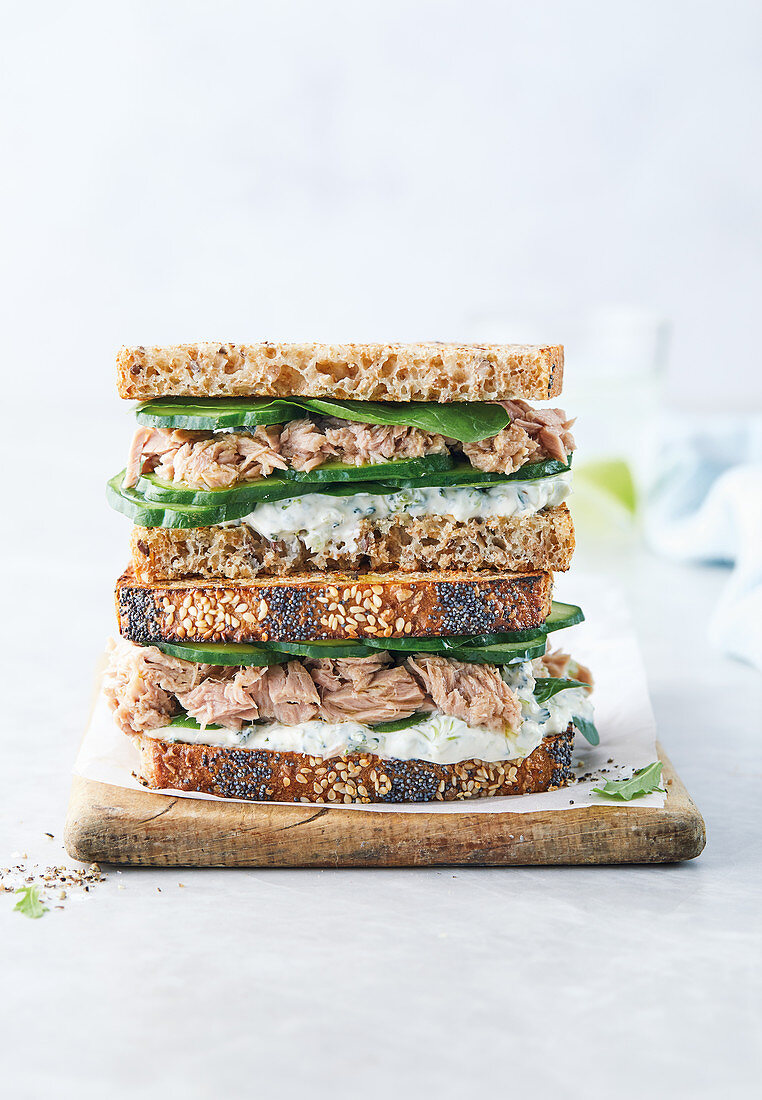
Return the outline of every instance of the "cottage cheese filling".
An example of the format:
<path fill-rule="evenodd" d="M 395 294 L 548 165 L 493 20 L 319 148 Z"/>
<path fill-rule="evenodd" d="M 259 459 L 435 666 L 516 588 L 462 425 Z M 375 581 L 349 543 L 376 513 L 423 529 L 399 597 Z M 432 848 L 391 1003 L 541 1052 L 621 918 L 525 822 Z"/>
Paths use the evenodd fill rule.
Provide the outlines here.
<path fill-rule="evenodd" d="M 272 503 L 262 503 L 238 522 L 247 525 L 272 542 L 297 534 L 312 552 L 320 552 L 331 546 L 351 553 L 357 550 L 361 524 L 364 519 L 379 520 L 402 514 L 418 517 L 431 516 L 448 516 L 462 522 L 477 518 L 500 517 L 526 517 L 562 503 L 571 492 L 571 472 L 530 480 L 517 480 L 482 488 L 464 487 L 443 487 L 411 488 L 387 495 L 360 492 L 344 497 L 316 493 Z"/>

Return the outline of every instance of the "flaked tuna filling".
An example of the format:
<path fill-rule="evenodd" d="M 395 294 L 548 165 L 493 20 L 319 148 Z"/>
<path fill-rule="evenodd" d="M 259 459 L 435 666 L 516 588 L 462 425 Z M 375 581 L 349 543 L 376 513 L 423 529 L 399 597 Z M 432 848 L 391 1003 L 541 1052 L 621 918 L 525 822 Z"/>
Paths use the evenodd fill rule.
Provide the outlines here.
<path fill-rule="evenodd" d="M 330 461 L 359 466 L 447 453 L 464 456 L 474 467 L 484 471 L 511 473 L 528 463 L 554 458 L 563 462 L 576 445 L 570 430 L 573 423 L 561 409 L 535 409 L 519 400 L 502 403 L 512 418 L 510 425 L 494 436 L 475 443 L 465 444 L 417 428 L 395 425 L 373 425 L 330 418 L 300 419 L 281 426 L 259 427 L 252 431 L 218 433 L 139 427 L 132 441 L 124 483 L 127 487 L 135 485 L 141 473 L 153 472 L 164 481 L 179 482 L 198 489 L 223 488 L 268 476 L 286 469 L 310 471 Z"/>
<path fill-rule="evenodd" d="M 174 715 L 184 711 L 202 726 L 215 725 L 239 731 L 243 724 L 265 718 L 292 725 L 319 719 L 328 722 L 352 721 L 364 724 L 391 722 L 421 712 L 435 712 L 458 718 L 469 724 L 499 731 L 517 730 L 523 719 L 518 695 L 503 681 L 499 668 L 430 655 L 417 655 L 396 663 L 386 651 L 367 658 L 303 659 L 266 667 L 222 667 L 196 664 L 167 655 L 155 647 L 142 647 L 121 639 L 113 647 L 103 689 L 121 731 L 137 734 L 167 726 Z"/>
<path fill-rule="evenodd" d="M 317 720 L 372 725 L 399 720 L 417 713 L 436 713 L 460 719 L 468 725 L 501 732 L 518 730 L 522 722 L 522 706 L 516 691 L 506 683 L 497 666 L 470 663 L 436 655 L 420 654 L 395 662 L 391 654 L 382 652 L 368 658 L 302 659 L 267 667 L 225 667 L 195 664 L 163 653 L 156 647 L 142 647 L 121 638 L 112 645 L 104 691 L 120 730 L 131 735 L 167 727 L 173 716 L 184 711 L 203 728 L 213 725 L 239 731 L 245 723 L 269 719 L 289 726 Z M 592 688 L 591 673 L 564 653 L 551 651 L 532 662 L 533 676 L 569 676 Z"/>

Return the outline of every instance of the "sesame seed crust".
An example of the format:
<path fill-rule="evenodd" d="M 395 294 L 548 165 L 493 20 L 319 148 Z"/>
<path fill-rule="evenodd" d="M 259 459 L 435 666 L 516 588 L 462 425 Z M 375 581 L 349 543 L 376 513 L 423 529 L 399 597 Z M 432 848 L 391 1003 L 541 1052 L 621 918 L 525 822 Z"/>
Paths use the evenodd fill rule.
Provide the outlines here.
<path fill-rule="evenodd" d="M 139 583 L 129 569 L 117 582 L 116 605 L 122 636 L 145 646 L 162 640 L 176 642 L 263 642 L 279 640 L 307 640 L 442 636 L 497 633 L 540 626 L 551 610 L 552 576 L 549 572 L 477 574 L 448 572 L 377 574 L 307 574 L 276 583 L 271 579 L 231 582 L 188 581 Z"/>
<path fill-rule="evenodd" d="M 141 757 L 136 776 L 145 786 L 155 789 L 175 789 L 243 800 L 312 803 L 325 805 L 457 801 L 502 795 L 538 793 L 566 786 L 572 775 L 570 764 L 575 729 L 570 725 L 564 732 L 547 737 L 526 759 L 489 762 L 473 759 L 451 764 L 438 764 L 422 760 L 391 760 L 371 754 L 341 756 L 327 759 L 297 753 L 225 748 L 165 741 L 143 735 L 131 738 Z"/>

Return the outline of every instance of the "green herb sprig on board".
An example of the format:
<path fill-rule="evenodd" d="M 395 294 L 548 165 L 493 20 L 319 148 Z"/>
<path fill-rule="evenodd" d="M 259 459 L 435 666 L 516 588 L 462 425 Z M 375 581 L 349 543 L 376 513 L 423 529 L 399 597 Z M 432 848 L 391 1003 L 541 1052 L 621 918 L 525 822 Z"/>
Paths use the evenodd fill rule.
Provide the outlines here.
<path fill-rule="evenodd" d="M 606 781 L 602 788 L 594 788 L 592 792 L 605 797 L 625 801 L 631 800 L 657 791 L 663 793 L 667 793 L 659 785 L 661 778 L 663 765 L 659 760 L 635 771 L 631 778 L 624 780 Z"/>

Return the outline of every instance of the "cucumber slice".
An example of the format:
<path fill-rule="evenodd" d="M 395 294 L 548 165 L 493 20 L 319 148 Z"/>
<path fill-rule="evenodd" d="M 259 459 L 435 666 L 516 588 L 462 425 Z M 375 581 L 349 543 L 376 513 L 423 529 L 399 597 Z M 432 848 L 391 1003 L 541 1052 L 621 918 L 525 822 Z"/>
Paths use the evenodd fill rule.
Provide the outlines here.
<path fill-rule="evenodd" d="M 409 717 L 393 721 L 372 725 L 370 728 L 379 733 L 389 733 L 408 728 L 418 724 L 425 719 L 428 715 L 422 712 L 417 712 Z"/>
<path fill-rule="evenodd" d="M 432 476 L 450 469 L 453 461 L 449 454 L 432 454 L 417 458 L 398 460 L 390 462 L 354 466 L 342 463 L 328 463 L 310 471 L 285 470 L 282 475 L 287 479 L 299 483 L 310 483 L 361 481 L 396 481 L 396 479 L 415 479 L 415 484 L 419 484 L 419 479 L 428 475 Z"/>
<path fill-rule="evenodd" d="M 107 482 L 106 497 L 111 507 L 130 518 L 134 524 L 147 527 L 190 528 L 209 526 L 242 518 L 251 511 L 251 503 L 245 500 L 222 504 L 215 507 L 188 506 L 178 505 L 171 507 L 167 504 L 150 501 L 134 489 L 123 487 L 124 470 Z"/>
<path fill-rule="evenodd" d="M 570 471 L 571 465 L 571 454 L 567 465 L 555 459 L 548 459 L 541 462 L 528 464 L 511 474 L 493 473 L 479 470 L 467 463 L 457 463 L 449 469 L 437 474 L 426 474 L 411 480 L 400 479 L 396 488 L 451 487 L 478 488 L 488 488 L 492 486 L 518 480 L 534 480 Z M 383 473 L 384 480 L 388 480 L 388 475 Z"/>
<path fill-rule="evenodd" d="M 159 640 L 155 644 L 164 652 L 182 659 L 202 664 L 236 666 L 263 666 L 288 662 L 295 657 L 332 658 L 343 657 L 364 658 L 387 648 L 385 639 L 383 644 L 368 644 L 364 641 L 324 641 L 270 642 L 266 644 L 224 643 L 178 643 Z M 545 650 L 545 635 L 532 641 L 506 642 L 489 646 L 461 645 L 456 648 L 448 646 L 446 638 L 419 639 L 406 653 L 433 652 L 471 662 L 501 664 L 542 655 Z"/>
<path fill-rule="evenodd" d="M 450 651 L 446 654 L 458 660 L 474 663 L 501 665 L 507 664 L 518 660 L 525 660 L 544 655 L 546 647 L 546 639 L 544 635 L 535 641 L 519 641 L 511 643 L 507 642 L 483 647 L 460 646 L 454 651 Z"/>
<path fill-rule="evenodd" d="M 552 601 L 551 611 L 541 629 L 546 633 L 576 625 L 584 621 L 585 617 L 580 607 L 572 604 Z"/>
<path fill-rule="evenodd" d="M 288 655 L 259 645 L 238 643 L 171 643 L 164 640 L 156 640 L 156 646 L 169 655 L 200 664 L 235 666 L 263 666 L 286 663 L 289 659 Z"/>
<path fill-rule="evenodd" d="M 172 506 L 187 506 L 218 507 L 230 504 L 235 505 L 248 502 L 248 512 L 259 503 L 271 502 L 306 494 L 315 490 L 308 487 L 301 489 L 280 477 L 274 476 L 215 490 L 194 489 L 183 484 L 163 481 L 153 473 L 142 474 L 135 488 L 146 500 Z"/>
<path fill-rule="evenodd" d="M 142 425 L 160 427 L 168 429 L 207 430 L 244 428 L 283 423 L 299 418 L 303 413 L 289 402 L 274 400 L 270 398 L 235 398 L 202 400 L 204 399 L 176 397 L 168 400 L 156 400 L 140 404 L 136 411 L 136 420 Z"/>
<path fill-rule="evenodd" d="M 434 653 L 459 659 L 487 663 L 502 663 L 526 657 L 540 656 L 545 653 L 546 639 L 544 633 L 540 633 L 532 640 L 514 640 L 511 636 L 502 635 L 509 639 L 492 645 L 481 645 L 478 638 L 457 638 L 457 644 L 452 645 L 453 639 L 445 637 L 410 639 L 363 639 L 359 641 L 341 641 L 267 642 L 267 648 L 288 654 L 316 658 L 349 657 L 363 658 L 380 651 L 399 653 L 401 658 L 416 653 Z M 395 646 L 391 643 L 405 641 L 405 646 Z"/>
<path fill-rule="evenodd" d="M 350 657 L 361 658 L 370 656 L 374 651 L 362 641 L 322 640 L 315 641 L 272 641 L 267 643 L 267 648 L 291 656 L 298 656 L 316 658 L 333 658 Z"/>

